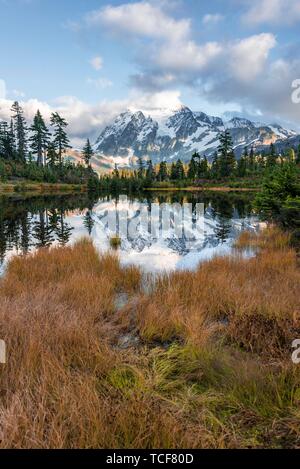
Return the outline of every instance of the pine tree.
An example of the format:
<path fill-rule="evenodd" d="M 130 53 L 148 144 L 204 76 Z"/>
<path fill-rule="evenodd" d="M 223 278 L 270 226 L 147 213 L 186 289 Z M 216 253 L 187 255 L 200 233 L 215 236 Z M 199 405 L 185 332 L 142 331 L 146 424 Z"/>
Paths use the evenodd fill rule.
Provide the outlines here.
<path fill-rule="evenodd" d="M 220 144 L 218 149 L 219 155 L 219 172 L 221 177 L 226 177 L 231 176 L 235 168 L 235 158 L 233 150 L 233 142 L 230 133 L 227 129 L 225 132 L 221 134 L 219 138 Z"/>
<path fill-rule="evenodd" d="M 199 164 L 198 176 L 201 178 L 207 178 L 208 176 L 208 161 L 206 156 L 202 157 Z"/>
<path fill-rule="evenodd" d="M 160 164 L 159 168 L 158 177 L 159 181 L 165 181 L 169 178 L 168 177 L 167 165 L 165 161 L 162 161 Z"/>
<path fill-rule="evenodd" d="M 179 159 L 178 159 L 175 166 L 175 179 L 178 180 L 183 180 L 185 176 L 185 173 L 183 164 L 181 160 Z"/>
<path fill-rule="evenodd" d="M 188 178 L 192 180 L 193 180 L 196 178 L 198 171 L 198 167 L 197 158 L 201 158 L 200 157 L 198 153 L 194 153 L 189 164 L 188 171 Z"/>
<path fill-rule="evenodd" d="M 176 166 L 174 162 L 171 164 L 171 168 L 170 175 L 171 180 L 175 180 L 177 179 L 177 175 Z"/>
<path fill-rule="evenodd" d="M 252 173 L 254 171 L 255 167 L 255 155 L 253 146 L 252 146 L 250 151 L 249 158 L 249 169 Z"/>
<path fill-rule="evenodd" d="M 115 177 L 115 178 L 119 179 L 120 176 L 117 164 L 116 163 L 114 169 L 113 173 L 113 177 Z"/>
<path fill-rule="evenodd" d="M 150 159 L 147 164 L 146 177 L 147 184 L 151 184 L 155 179 L 155 172 L 152 161 Z"/>
<path fill-rule="evenodd" d="M 68 148 L 71 148 L 69 139 L 65 130 L 68 125 L 65 119 L 60 116 L 57 112 L 52 113 L 50 121 L 53 128 L 54 126 L 54 132 L 53 141 L 55 148 L 58 152 L 58 156 L 59 164 L 62 165 L 63 154 L 65 153 Z"/>
<path fill-rule="evenodd" d="M 220 169 L 218 153 L 216 151 L 213 156 L 212 161 L 211 171 L 212 177 L 217 178 L 219 177 Z"/>
<path fill-rule="evenodd" d="M 138 177 L 139 179 L 143 179 L 144 175 L 144 162 L 142 158 L 140 156 L 138 159 Z"/>
<path fill-rule="evenodd" d="M 277 156 L 274 144 L 272 143 L 271 143 L 269 152 L 267 156 L 267 167 L 272 167 L 276 165 L 277 161 Z"/>
<path fill-rule="evenodd" d="M 93 157 L 94 153 L 94 152 L 90 143 L 90 141 L 91 140 L 87 139 L 86 143 L 83 149 L 82 156 L 84 162 L 87 166 L 88 167 L 90 166 L 91 158 Z"/>
<path fill-rule="evenodd" d="M 16 100 L 12 106 L 11 111 L 12 109 L 13 114 L 12 118 L 14 123 L 14 133 L 16 141 L 16 156 L 19 161 L 26 162 L 27 152 L 27 138 L 26 134 L 27 128 L 26 121 L 23 114 L 23 109 Z"/>
<path fill-rule="evenodd" d="M 49 139 L 49 135 L 50 135 L 43 118 L 39 110 L 38 110 L 34 118 L 32 126 L 30 128 L 32 135 L 29 139 L 31 143 L 32 152 L 37 155 L 37 164 L 42 167 L 45 163 L 45 153 L 48 147 Z"/>
<path fill-rule="evenodd" d="M 245 177 L 247 169 L 247 154 L 244 153 L 238 161 L 237 168 L 237 173 L 239 177 Z"/>
<path fill-rule="evenodd" d="M 52 143 L 49 143 L 47 151 L 47 164 L 48 164 L 53 167 L 54 166 L 55 166 L 58 160 L 58 156 L 56 152 L 55 146 L 52 141 Z"/>
<path fill-rule="evenodd" d="M 7 122 L 1 122 L 0 125 L 0 155 L 3 159 L 10 160 L 14 160 L 16 156 L 14 134 L 13 123 L 12 120 L 10 125 L 9 127 Z"/>

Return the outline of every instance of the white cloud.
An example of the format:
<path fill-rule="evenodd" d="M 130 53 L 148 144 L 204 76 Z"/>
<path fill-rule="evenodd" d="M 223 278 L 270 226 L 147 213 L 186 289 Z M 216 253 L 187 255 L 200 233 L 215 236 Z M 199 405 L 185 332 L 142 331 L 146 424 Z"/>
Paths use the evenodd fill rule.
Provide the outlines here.
<path fill-rule="evenodd" d="M 5 99 L 6 95 L 6 84 L 4 80 L 2 79 L 0 79 L 0 99 Z"/>
<path fill-rule="evenodd" d="M 16 98 L 23 98 L 27 95 L 22 91 L 17 89 L 13 89 L 12 91 L 11 89 L 11 94 Z"/>
<path fill-rule="evenodd" d="M 300 0 L 252 0 L 251 6 L 242 19 L 247 23 L 253 25 L 263 24 L 264 23 L 279 24 L 285 23 L 290 24 L 295 23 L 300 21 Z"/>
<path fill-rule="evenodd" d="M 217 58 L 217 57 L 222 51 L 222 46 L 215 42 L 209 42 L 199 47 L 194 41 L 184 41 L 176 44 L 176 48 L 172 43 L 163 44 L 155 59 L 155 61 L 158 65 L 169 70 L 176 71 L 182 71 L 187 72 L 190 70 L 200 70 L 205 67 Z"/>
<path fill-rule="evenodd" d="M 224 16 L 220 14 L 207 14 L 203 16 L 202 23 L 206 25 L 211 24 L 216 24 L 223 20 L 224 18 Z"/>
<path fill-rule="evenodd" d="M 129 3 L 117 6 L 107 6 L 99 10 L 93 11 L 87 15 L 86 20 L 89 25 L 105 25 L 112 29 L 117 33 L 124 32 L 134 35 L 138 35 L 143 37 L 156 38 L 164 38 L 168 40 L 175 41 L 181 40 L 190 34 L 190 20 L 186 19 L 176 20 L 164 13 L 160 7 L 150 3 L 142 1 L 143 2 Z"/>
<path fill-rule="evenodd" d="M 102 69 L 103 65 L 103 59 L 99 56 L 92 58 L 90 61 L 91 66 L 96 70 L 98 71 Z"/>
<path fill-rule="evenodd" d="M 270 51 L 276 44 L 276 39 L 273 34 L 267 33 L 263 33 L 261 34 L 252 36 L 239 41 L 233 46 L 229 52 L 230 56 L 231 56 L 230 61 L 232 72 L 240 81 L 252 81 L 255 77 L 261 73 L 264 68 L 267 59 Z"/>
<path fill-rule="evenodd" d="M 113 86 L 113 82 L 110 80 L 106 78 L 99 78 L 95 79 L 91 78 L 87 78 L 87 84 L 91 85 L 99 89 L 101 88 L 104 89 Z"/>
<path fill-rule="evenodd" d="M 73 96 L 67 96 L 59 97 L 51 104 L 33 99 L 19 102 L 24 110 L 24 114 L 29 123 L 31 122 L 38 108 L 45 119 L 49 126 L 51 113 L 55 111 L 59 112 L 69 123 L 68 132 L 73 146 L 77 148 L 83 145 L 87 137 L 90 137 L 92 141 L 96 140 L 102 129 L 108 124 L 119 114 L 123 111 L 130 108 L 135 110 L 142 109 L 151 112 L 156 109 L 168 107 L 175 108 L 181 104 L 180 96 L 180 92 L 176 91 L 171 91 L 155 93 L 142 93 L 134 89 L 129 95 L 127 99 L 122 100 L 108 101 L 104 100 L 93 105 L 84 102 Z M 0 119 L 9 121 L 11 114 L 11 107 L 14 100 L 4 99 L 0 99 Z"/>

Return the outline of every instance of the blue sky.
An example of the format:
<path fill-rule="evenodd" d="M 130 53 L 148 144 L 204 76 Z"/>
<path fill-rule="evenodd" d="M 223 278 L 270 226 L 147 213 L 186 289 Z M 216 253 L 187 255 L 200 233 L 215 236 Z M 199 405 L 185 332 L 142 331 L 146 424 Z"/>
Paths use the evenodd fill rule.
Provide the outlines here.
<path fill-rule="evenodd" d="M 87 135 L 95 135 L 115 114 L 128 107 L 148 109 L 159 107 L 173 107 L 182 102 L 193 109 L 220 115 L 228 110 L 261 120 L 288 122 L 295 128 L 300 128 L 300 106 L 291 102 L 291 88 L 293 80 L 300 78 L 299 40 L 300 0 L 155 0 L 135 1 L 109 0 L 0 0 L 1 27 L 0 32 L 1 55 L 0 70 L 0 118 L 6 118 L 12 100 L 21 100 L 29 119 L 39 106 L 46 117 L 56 108 L 70 120 L 73 141 L 78 144 Z"/>

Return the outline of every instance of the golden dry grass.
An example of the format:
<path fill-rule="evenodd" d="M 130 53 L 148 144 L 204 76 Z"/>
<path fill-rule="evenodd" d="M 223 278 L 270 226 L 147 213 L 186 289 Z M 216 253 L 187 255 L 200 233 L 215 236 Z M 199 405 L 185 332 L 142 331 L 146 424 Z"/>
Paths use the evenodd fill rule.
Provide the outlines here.
<path fill-rule="evenodd" d="M 189 448 L 300 447 L 299 385 L 300 375 L 299 368 L 291 363 L 291 341 L 300 336 L 295 314 L 299 307 L 300 276 L 295 253 L 273 234 L 264 233 L 263 237 L 272 236 L 273 245 L 259 241 L 261 249 L 256 258 L 220 258 L 202 264 L 196 272 L 178 272 L 155 280 L 149 295 L 141 291 L 141 273 L 134 267 L 122 268 L 115 253 L 99 255 L 89 241 L 83 240 L 72 247 L 42 249 L 33 255 L 13 258 L 0 285 L 0 337 L 6 341 L 8 350 L 7 364 L 1 367 L 0 404 L 0 447 L 6 448 Z M 123 333 L 139 339 L 124 349 L 117 344 Z M 126 293 L 130 301 L 121 311 L 115 306 L 119 293 Z"/>

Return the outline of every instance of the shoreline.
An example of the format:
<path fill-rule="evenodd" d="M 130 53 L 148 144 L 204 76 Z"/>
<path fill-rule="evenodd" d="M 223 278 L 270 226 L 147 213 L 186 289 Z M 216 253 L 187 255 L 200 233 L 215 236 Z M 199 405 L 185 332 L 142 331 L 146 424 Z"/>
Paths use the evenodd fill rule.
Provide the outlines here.
<path fill-rule="evenodd" d="M 210 191 L 215 192 L 256 192 L 260 189 L 258 188 L 232 188 L 227 186 L 221 187 L 223 186 L 215 186 L 217 187 L 211 186 L 213 187 L 190 187 L 182 188 L 172 187 L 166 188 L 168 187 L 162 188 L 145 188 L 142 190 L 149 191 L 155 191 L 159 192 L 160 191 L 173 192 L 177 191 L 198 192 Z"/>
<path fill-rule="evenodd" d="M 69 193 L 82 193 L 87 191 L 87 186 L 79 184 L 52 183 L 19 182 L 21 183 L 0 183 L 0 196 L 6 196 L 10 197 L 18 195 L 28 196 L 41 195 L 51 195 Z"/>

